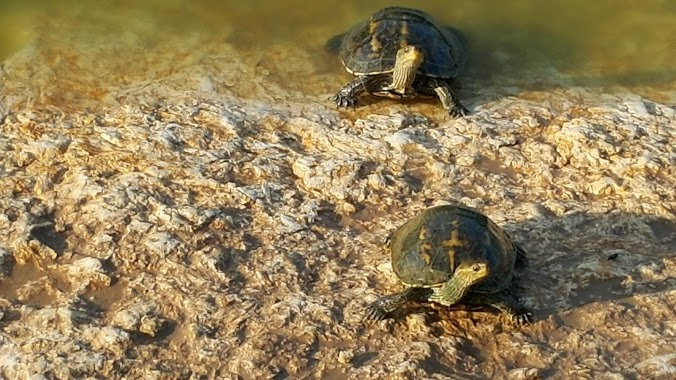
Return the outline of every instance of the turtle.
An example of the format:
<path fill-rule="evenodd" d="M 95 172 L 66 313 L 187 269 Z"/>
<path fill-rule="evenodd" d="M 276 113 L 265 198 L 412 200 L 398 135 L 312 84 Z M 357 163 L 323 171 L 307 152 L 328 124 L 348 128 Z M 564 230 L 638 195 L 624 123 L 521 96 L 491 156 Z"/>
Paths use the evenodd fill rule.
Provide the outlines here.
<path fill-rule="evenodd" d="M 463 42 L 467 40 L 455 28 L 439 26 L 430 15 L 419 10 L 403 7 L 386 7 L 376 12 L 367 20 L 360 22 L 345 33 L 333 37 L 327 43 L 328 50 L 339 53 L 343 68 L 355 78 L 340 89 L 333 98 L 338 107 L 354 107 L 359 96 L 366 93 L 374 95 L 399 99 L 410 99 L 418 96 L 439 98 L 443 106 L 452 117 L 462 117 L 469 113 L 453 92 L 451 86 L 464 68 L 467 57 Z"/>
<path fill-rule="evenodd" d="M 446 306 L 460 304 L 490 306 L 508 316 L 511 322 L 520 325 L 531 323 L 533 318 L 532 313 L 508 291 L 516 268 L 527 267 L 528 261 L 525 251 L 512 240 L 506 232 L 485 215 L 473 209 L 460 205 L 443 205 L 425 209 L 398 228 L 390 237 L 387 246 L 390 250 L 393 271 L 405 287 L 403 291 L 380 297 L 366 307 L 366 319 L 370 321 L 382 320 L 409 301 L 437 303 Z"/>

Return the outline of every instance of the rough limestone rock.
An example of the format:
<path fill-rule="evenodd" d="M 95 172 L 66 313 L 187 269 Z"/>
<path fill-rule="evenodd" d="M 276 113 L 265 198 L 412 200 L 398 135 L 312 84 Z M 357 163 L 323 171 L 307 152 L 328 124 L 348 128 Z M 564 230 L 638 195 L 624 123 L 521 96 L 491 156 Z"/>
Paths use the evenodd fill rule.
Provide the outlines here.
<path fill-rule="evenodd" d="M 163 39 L 141 29 L 112 38 L 96 37 L 97 21 L 78 19 L 78 28 L 46 23 L 32 43 L 2 64 L 0 77 L 0 377 L 11 379 L 182 379 L 385 378 L 394 379 L 535 378 L 574 379 L 674 378 L 676 371 L 676 93 L 673 81 L 656 88 L 601 88 L 574 85 L 554 66 L 542 65 L 522 80 L 527 84 L 546 78 L 559 86 L 534 89 L 511 77 L 489 83 L 469 74 L 461 91 L 471 116 L 450 120 L 436 103 L 376 101 L 353 110 L 336 110 L 329 98 L 346 78 L 337 63 L 321 53 L 321 45 L 339 23 L 305 33 L 308 43 L 270 42 L 263 46 L 241 44 L 227 31 Z M 493 313 L 416 306 L 375 325 L 363 324 L 363 307 L 377 295 L 399 289 L 382 244 L 388 233 L 425 207 L 458 201 L 487 213 L 526 248 L 531 265 L 518 280 L 519 296 L 535 312 L 536 323 L 522 328 L 511 327 Z"/>

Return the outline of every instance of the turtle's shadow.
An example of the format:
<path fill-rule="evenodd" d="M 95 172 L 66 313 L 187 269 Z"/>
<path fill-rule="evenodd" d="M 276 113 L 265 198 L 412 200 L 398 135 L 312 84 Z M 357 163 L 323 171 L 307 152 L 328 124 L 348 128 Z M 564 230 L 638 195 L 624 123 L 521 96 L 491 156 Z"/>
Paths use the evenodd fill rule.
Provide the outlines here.
<path fill-rule="evenodd" d="M 537 319 L 544 319 L 550 315 L 577 308 L 586 304 L 620 300 L 638 295 L 657 293 L 676 288 L 676 279 L 663 280 L 658 274 L 665 269 L 667 257 L 673 257 L 676 250 L 676 221 L 655 216 L 617 212 L 598 214 L 576 212 L 562 216 L 541 216 L 524 222 L 504 225 L 513 237 L 529 254 L 529 266 L 518 273 L 517 282 L 517 292 L 527 306 L 534 310 Z"/>
<path fill-rule="evenodd" d="M 584 52 L 588 50 L 574 34 L 543 34 L 536 30 L 522 30 L 522 25 L 517 28 L 513 25 L 461 28 L 465 37 L 468 60 L 465 72 L 459 77 L 465 84 L 465 89 L 459 91 L 461 99 L 480 95 L 483 88 L 499 97 L 515 95 L 513 91 L 542 91 L 575 87 L 636 86 L 657 86 L 676 80 L 676 66 L 638 70 L 631 70 L 619 73 L 605 74 L 601 72 L 586 74 L 581 73 L 578 68 L 587 66 L 594 59 Z M 569 72 L 575 74 L 563 74 Z"/>

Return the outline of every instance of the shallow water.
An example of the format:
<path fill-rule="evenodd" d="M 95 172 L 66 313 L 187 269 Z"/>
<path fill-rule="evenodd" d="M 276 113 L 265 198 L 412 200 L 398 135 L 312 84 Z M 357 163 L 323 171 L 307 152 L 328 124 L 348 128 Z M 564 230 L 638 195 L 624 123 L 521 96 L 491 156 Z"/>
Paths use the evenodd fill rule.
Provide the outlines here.
<path fill-rule="evenodd" d="M 469 75 L 479 78 L 500 78 L 505 84 L 518 86 L 524 82 L 549 87 L 547 76 L 539 75 L 533 78 L 531 72 L 544 66 L 552 67 L 572 79 L 571 85 L 594 86 L 625 86 L 672 87 L 676 76 L 676 2 L 669 0 L 648 0 L 641 2 L 618 0 L 547 2 L 536 0 L 518 0 L 507 2 L 481 0 L 448 2 L 436 0 L 397 2 L 427 11 L 442 23 L 455 26 L 466 34 L 471 46 Z M 48 35 L 56 39 L 73 37 L 97 41 L 122 39 L 143 41 L 149 50 L 164 40 L 210 34 L 223 39 L 246 51 L 262 51 L 276 44 L 291 44 L 308 50 L 311 57 L 320 50 L 322 41 L 342 31 L 381 7 L 394 4 L 386 1 L 363 2 L 354 0 L 329 1 L 320 3 L 307 0 L 288 0 L 281 2 L 257 0 L 235 1 L 198 0 L 146 1 L 141 5 L 129 0 L 107 1 L 83 4 L 73 1 L 58 2 L 38 1 L 29 2 L 12 0 L 0 2 L 0 59 L 6 59 L 33 39 Z M 138 50 L 130 50 L 128 58 L 133 61 Z M 287 77 L 290 84 L 299 78 Z"/>

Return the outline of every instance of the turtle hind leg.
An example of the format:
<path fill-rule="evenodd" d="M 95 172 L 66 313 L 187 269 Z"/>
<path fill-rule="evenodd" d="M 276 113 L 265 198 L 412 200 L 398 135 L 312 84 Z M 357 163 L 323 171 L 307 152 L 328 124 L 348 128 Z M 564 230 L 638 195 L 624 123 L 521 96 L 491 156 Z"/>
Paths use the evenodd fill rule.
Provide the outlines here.
<path fill-rule="evenodd" d="M 407 302 L 412 301 L 422 302 L 427 301 L 432 292 L 429 288 L 416 288 L 412 287 L 405 289 L 401 292 L 380 297 L 366 307 L 366 314 L 365 319 L 370 322 L 383 320 L 387 318 L 389 314 L 399 309 Z"/>
<path fill-rule="evenodd" d="M 365 93 L 371 93 L 379 91 L 381 89 L 383 82 L 388 79 L 378 75 L 374 75 L 372 76 L 360 76 L 355 78 L 344 86 L 334 95 L 333 99 L 338 107 L 353 107 L 356 105 L 358 97 Z"/>
<path fill-rule="evenodd" d="M 513 296 L 505 292 L 495 293 L 496 294 L 473 293 L 468 294 L 463 300 L 462 303 L 488 306 L 498 310 L 509 318 L 511 322 L 517 325 L 524 325 L 532 323 L 534 320 L 533 314 Z"/>

